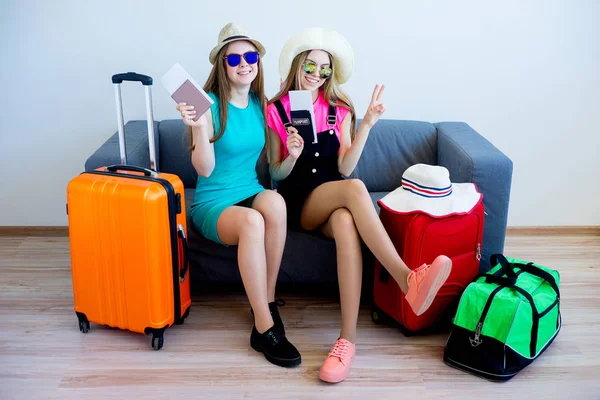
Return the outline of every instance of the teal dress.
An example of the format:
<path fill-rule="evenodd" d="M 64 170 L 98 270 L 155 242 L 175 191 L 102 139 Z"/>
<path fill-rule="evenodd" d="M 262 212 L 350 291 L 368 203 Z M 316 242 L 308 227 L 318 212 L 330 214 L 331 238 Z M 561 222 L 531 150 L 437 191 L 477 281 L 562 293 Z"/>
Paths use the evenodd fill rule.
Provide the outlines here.
<path fill-rule="evenodd" d="M 256 171 L 256 164 L 265 144 L 265 126 L 261 103 L 254 94 L 250 93 L 248 107 L 243 109 L 228 103 L 228 117 L 225 131 L 222 137 L 214 143 L 215 163 L 215 168 L 209 177 L 198 176 L 194 199 L 190 211 L 193 224 L 205 237 L 223 245 L 217 234 L 217 222 L 221 214 L 225 209 L 259 193 L 266 189 L 259 183 Z M 208 94 L 215 101 L 211 108 L 215 138 L 218 134 L 220 127 L 218 100 L 212 92 Z"/>

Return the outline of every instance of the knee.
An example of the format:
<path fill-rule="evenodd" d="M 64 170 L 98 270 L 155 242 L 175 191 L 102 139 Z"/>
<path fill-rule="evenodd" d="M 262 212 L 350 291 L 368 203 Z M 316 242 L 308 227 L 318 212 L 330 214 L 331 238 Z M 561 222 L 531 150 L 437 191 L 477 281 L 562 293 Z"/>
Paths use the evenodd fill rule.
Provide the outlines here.
<path fill-rule="evenodd" d="M 286 214 L 286 204 L 284 199 L 279 193 L 275 192 L 270 192 L 270 195 L 268 199 L 269 205 L 269 214 L 270 214 L 276 217 L 285 216 Z"/>
<path fill-rule="evenodd" d="M 347 233 L 351 233 L 356 231 L 356 227 L 354 222 L 354 218 L 349 210 L 345 208 L 339 208 L 333 212 L 330 218 L 333 230 L 335 235 Z"/>
<path fill-rule="evenodd" d="M 278 193 L 270 190 L 265 198 L 264 207 L 261 207 L 260 211 L 264 218 L 266 223 L 272 223 L 285 222 L 287 214 L 286 211 L 286 205 L 285 201 L 282 196 Z"/>
<path fill-rule="evenodd" d="M 369 197 L 368 191 L 363 181 L 358 179 L 350 179 L 346 181 L 347 183 L 349 194 L 353 196 L 364 196 Z"/>
<path fill-rule="evenodd" d="M 258 211 L 251 209 L 247 209 L 239 222 L 240 230 L 241 235 L 264 235 L 264 220 L 262 215 Z"/>

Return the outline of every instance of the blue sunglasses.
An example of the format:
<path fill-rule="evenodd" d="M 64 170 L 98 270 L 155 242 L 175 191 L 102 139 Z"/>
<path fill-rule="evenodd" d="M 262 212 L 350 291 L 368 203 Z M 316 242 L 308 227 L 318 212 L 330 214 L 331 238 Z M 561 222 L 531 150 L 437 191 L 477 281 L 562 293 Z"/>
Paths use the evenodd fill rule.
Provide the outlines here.
<path fill-rule="evenodd" d="M 257 63 L 259 58 L 259 53 L 254 51 L 251 52 L 247 52 L 243 55 L 237 54 L 230 54 L 223 57 L 227 60 L 227 62 L 230 67 L 234 67 L 238 66 L 241 62 L 242 56 L 246 62 L 251 65 Z"/>

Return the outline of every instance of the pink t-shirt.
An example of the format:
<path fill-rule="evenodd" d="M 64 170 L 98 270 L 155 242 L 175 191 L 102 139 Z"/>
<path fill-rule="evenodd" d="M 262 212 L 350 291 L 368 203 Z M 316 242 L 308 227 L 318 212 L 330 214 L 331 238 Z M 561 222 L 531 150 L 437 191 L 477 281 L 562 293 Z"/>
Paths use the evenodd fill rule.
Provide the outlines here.
<path fill-rule="evenodd" d="M 269 104 L 267 108 L 267 122 L 270 128 L 274 130 L 279 136 L 281 140 L 280 149 L 282 149 L 282 160 L 288 156 L 288 152 L 285 145 L 287 140 L 287 132 L 281 120 L 275 104 Z M 327 123 L 327 118 L 329 106 L 325 99 L 322 91 L 319 91 L 319 95 L 316 101 L 313 103 L 314 115 L 316 122 L 316 131 L 319 133 L 330 129 Z M 347 108 L 336 106 L 336 124 L 334 129 L 341 146 L 341 138 L 340 127 L 344 119 L 349 112 Z M 285 94 L 280 100 L 284 108 L 289 120 L 290 116 L 290 104 L 289 95 Z"/>

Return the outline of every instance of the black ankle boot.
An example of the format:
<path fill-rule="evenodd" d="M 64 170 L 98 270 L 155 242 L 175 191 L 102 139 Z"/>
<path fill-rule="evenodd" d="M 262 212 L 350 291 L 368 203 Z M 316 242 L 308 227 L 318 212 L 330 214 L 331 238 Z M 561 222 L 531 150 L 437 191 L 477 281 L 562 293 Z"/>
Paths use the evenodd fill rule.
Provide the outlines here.
<path fill-rule="evenodd" d="M 301 362 L 301 357 L 298 351 L 281 333 L 275 325 L 262 334 L 257 331 L 255 325 L 253 327 L 250 339 L 251 347 L 258 352 L 262 352 L 268 361 L 276 365 L 284 367 L 293 367 L 299 365 Z"/>
<path fill-rule="evenodd" d="M 274 324 L 279 330 L 281 334 L 285 336 L 285 329 L 280 315 L 278 310 L 278 306 L 280 307 L 286 304 L 284 300 L 278 297 L 274 302 L 268 303 L 269 308 Z M 252 316 L 254 314 L 252 308 L 251 309 Z"/>

